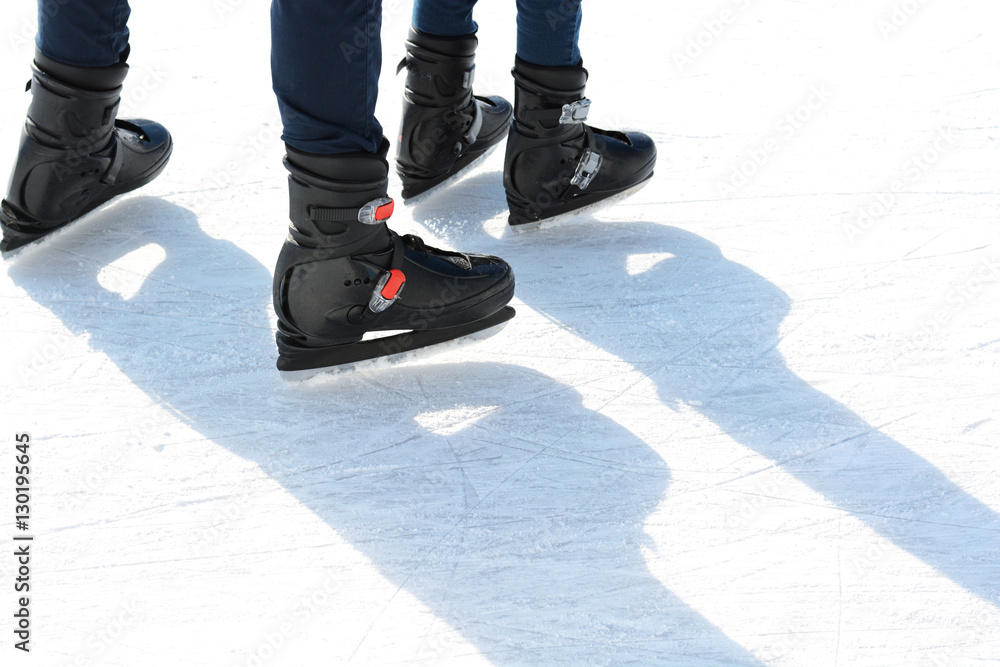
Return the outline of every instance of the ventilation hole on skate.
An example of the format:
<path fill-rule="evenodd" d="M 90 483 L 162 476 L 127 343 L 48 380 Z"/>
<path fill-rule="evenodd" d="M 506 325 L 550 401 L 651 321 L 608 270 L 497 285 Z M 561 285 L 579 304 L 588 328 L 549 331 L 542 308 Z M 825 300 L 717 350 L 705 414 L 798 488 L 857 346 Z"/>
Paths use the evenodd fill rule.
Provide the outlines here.
<path fill-rule="evenodd" d="M 362 283 L 361 279 L 360 278 L 356 278 L 354 281 L 354 285 L 361 285 Z"/>
<path fill-rule="evenodd" d="M 365 278 L 363 282 L 364 282 L 365 286 L 366 285 L 370 283 L 370 278 Z"/>
<path fill-rule="evenodd" d="M 560 164 L 566 164 L 566 159 L 562 159 L 560 162 Z"/>
<path fill-rule="evenodd" d="M 351 286 L 351 282 L 349 279 L 344 281 L 344 286 L 347 287 Z"/>

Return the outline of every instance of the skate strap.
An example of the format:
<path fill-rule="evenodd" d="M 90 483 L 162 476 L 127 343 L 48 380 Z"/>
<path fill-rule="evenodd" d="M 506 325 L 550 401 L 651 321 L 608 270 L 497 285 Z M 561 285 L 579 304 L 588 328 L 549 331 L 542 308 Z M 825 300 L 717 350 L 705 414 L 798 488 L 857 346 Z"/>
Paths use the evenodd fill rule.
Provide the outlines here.
<path fill-rule="evenodd" d="M 383 197 L 371 201 L 360 207 L 347 207 L 341 208 L 309 206 L 306 210 L 310 220 L 314 222 L 336 222 L 340 223 L 355 222 L 360 222 L 364 224 L 375 225 L 379 224 L 390 218 L 394 209 L 394 202 L 392 198 Z"/>
<path fill-rule="evenodd" d="M 557 108 L 527 110 L 518 113 L 519 119 L 526 122 L 543 121 L 557 121 L 559 125 L 572 124 L 579 124 L 585 122 L 588 118 L 591 101 L 585 97 L 576 101 L 565 104 Z"/>
<path fill-rule="evenodd" d="M 473 102 L 473 119 L 470 127 L 462 137 L 464 143 L 471 145 L 475 142 L 482 127 L 483 120 L 482 117 L 482 112 L 478 102 L 474 97 Z"/>
<path fill-rule="evenodd" d="M 570 181 L 570 186 L 576 186 L 581 190 L 586 189 L 590 184 L 598 172 L 603 162 L 603 156 L 587 147 L 582 153 L 574 175 Z"/>
<path fill-rule="evenodd" d="M 397 300 L 405 287 L 406 279 L 402 269 L 405 253 L 404 240 L 398 235 L 392 232 L 393 249 L 389 268 L 382 273 L 378 279 L 369 300 L 368 307 L 356 317 L 355 324 L 363 324 L 372 317 L 386 310 Z"/>
<path fill-rule="evenodd" d="M 121 168 L 123 160 L 123 153 L 120 147 L 120 142 L 116 139 L 112 144 L 112 149 L 111 162 L 107 170 L 101 179 L 102 183 L 109 185 L 114 183 Z"/>
<path fill-rule="evenodd" d="M 473 64 L 470 68 L 462 71 L 462 76 L 461 89 L 468 89 L 472 87 L 475 79 L 475 74 L 476 66 Z M 409 66 L 411 59 L 409 55 L 405 55 L 398 64 L 396 70 L 397 75 Z M 429 73 L 432 75 L 439 74 L 436 70 Z M 427 61 L 425 65 L 432 65 L 431 61 Z M 450 69 L 446 70 L 450 74 Z M 430 69 L 434 70 L 433 65 Z"/>
<path fill-rule="evenodd" d="M 414 235 L 406 235 L 402 237 L 392 231 L 392 257 L 388 268 L 381 273 L 372 292 L 367 308 L 351 317 L 351 323 L 358 325 L 363 325 L 375 316 L 389 308 L 400 296 L 406 283 L 406 278 L 402 269 L 405 258 L 405 250 L 408 246 L 419 252 L 436 255 L 466 270 L 471 270 L 472 266 L 468 256 L 461 253 L 440 250 L 426 245 L 421 238 Z"/>
<path fill-rule="evenodd" d="M 33 66 L 33 76 L 31 84 L 32 100 L 29 106 L 25 128 L 29 135 L 44 144 L 68 148 L 81 155 L 100 150 L 107 145 L 120 104 L 119 89 L 103 92 L 88 91 L 71 87 Z"/>

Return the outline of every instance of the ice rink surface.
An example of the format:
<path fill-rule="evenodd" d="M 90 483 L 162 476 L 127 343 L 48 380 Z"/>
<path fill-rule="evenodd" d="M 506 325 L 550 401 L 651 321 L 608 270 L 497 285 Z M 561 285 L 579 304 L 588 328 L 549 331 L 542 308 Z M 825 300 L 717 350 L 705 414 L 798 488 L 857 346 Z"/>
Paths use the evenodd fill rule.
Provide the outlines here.
<path fill-rule="evenodd" d="M 643 129 L 656 139 L 660 156 L 653 183 L 629 201 L 573 223 L 522 233 L 506 228 L 501 152 L 446 192 L 396 212 L 391 226 L 445 247 L 502 255 L 517 273 L 516 318 L 493 339 L 398 366 L 286 385 L 276 374 L 269 278 L 288 218 L 280 130 L 268 72 L 268 3 L 263 0 L 133 0 L 131 69 L 122 114 L 155 118 L 172 130 L 177 147 L 160 179 L 1 266 L 0 313 L 3 334 L 0 455 L 2 664 L 59 666 L 568 665 L 982 666 L 1000 664 L 1000 289 L 999 8 L 985 0 L 747 0 L 586 3 L 582 40 L 594 126 Z M 34 2 L 5 3 L 0 50 L 0 179 L 12 165 L 27 101 Z M 31 655 L 14 650 L 14 434 L 31 437 Z M 514 2 L 481 2 L 477 91 L 513 97 Z M 403 78 L 394 76 L 411 5 L 387 1 L 379 117 L 395 138 Z"/>

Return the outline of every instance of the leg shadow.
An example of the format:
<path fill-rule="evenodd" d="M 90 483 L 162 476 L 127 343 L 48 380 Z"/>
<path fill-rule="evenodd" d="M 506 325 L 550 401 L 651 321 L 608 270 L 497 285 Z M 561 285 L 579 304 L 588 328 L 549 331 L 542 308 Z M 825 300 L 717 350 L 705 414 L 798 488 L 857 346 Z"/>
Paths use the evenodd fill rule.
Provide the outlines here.
<path fill-rule="evenodd" d="M 669 591 L 649 571 L 643 557 L 644 521 L 663 498 L 671 475 L 661 458 L 633 434 L 581 405 L 581 395 L 541 374 L 504 364 L 425 365 L 290 386 L 277 378 L 269 310 L 270 271 L 234 245 L 204 235 L 191 212 L 157 199 L 131 198 L 89 221 L 86 233 L 73 231 L 13 263 L 8 272 L 15 283 L 116 364 L 136 385 L 189 422 L 200 433 L 257 465 L 369 558 L 387 579 L 411 592 L 495 663 L 563 663 L 760 664 L 757 660 Z M 149 275 L 139 278 L 128 270 L 128 257 L 159 263 Z M 271 442 L 285 447 L 292 438 L 295 445 L 276 457 Z"/>
<path fill-rule="evenodd" d="M 1000 520 L 994 511 L 951 482 L 942 471 L 823 393 L 819 392 L 789 369 L 779 351 L 779 326 L 789 310 L 789 297 L 754 271 L 724 258 L 716 246 L 692 233 L 656 223 L 594 223 L 585 221 L 532 234 L 506 234 L 502 251 L 518 275 L 518 296 L 528 305 L 566 326 L 588 341 L 644 371 L 655 382 L 661 401 L 692 405 L 736 441 L 767 458 L 842 509 L 983 600 L 1000 606 Z M 559 271 L 552 271 L 553 247 L 572 248 L 558 257 Z M 554 280 L 592 298 L 574 298 L 572 290 L 560 290 Z"/>

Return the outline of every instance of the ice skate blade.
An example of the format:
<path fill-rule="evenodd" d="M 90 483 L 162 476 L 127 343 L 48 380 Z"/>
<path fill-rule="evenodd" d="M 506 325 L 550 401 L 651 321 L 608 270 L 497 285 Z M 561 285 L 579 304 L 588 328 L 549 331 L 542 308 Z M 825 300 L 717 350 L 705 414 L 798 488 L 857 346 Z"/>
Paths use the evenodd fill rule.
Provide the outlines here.
<path fill-rule="evenodd" d="M 633 186 L 615 195 L 580 208 L 534 222 L 523 223 L 508 226 L 520 233 L 540 229 L 545 229 L 558 226 L 593 214 L 605 208 L 615 205 L 637 193 L 649 184 L 652 178 L 648 178 Z"/>
<path fill-rule="evenodd" d="M 279 371 L 283 380 L 290 382 L 300 382 L 316 377 L 336 377 L 354 373 L 376 371 L 394 367 L 408 362 L 427 359 L 468 344 L 489 338 L 500 332 L 515 313 L 513 307 L 507 306 L 491 316 L 470 324 L 442 330 L 406 333 L 357 344 L 359 346 L 369 343 L 390 343 L 395 342 L 402 344 L 409 339 L 409 347 L 396 353 L 381 356 L 374 354 L 369 358 L 321 367 L 301 370 L 283 370 Z M 438 341 L 450 332 L 466 331 Z M 431 334 L 421 339 L 419 334 Z M 373 347 L 369 348 L 377 352 L 380 348 Z"/>
<path fill-rule="evenodd" d="M 57 228 L 13 249 L 4 251 L 0 254 L 4 262 L 9 262 L 21 257 L 31 254 L 38 250 L 47 246 L 51 240 L 60 237 L 72 229 L 76 229 L 90 218 L 118 200 L 127 193 L 121 193 L 102 203 L 93 209 Z"/>
<path fill-rule="evenodd" d="M 433 198 L 435 194 L 439 193 L 451 185 L 462 179 L 479 166 L 495 152 L 500 145 L 499 143 L 491 146 L 470 162 L 444 180 L 425 191 L 411 197 L 404 198 L 404 205 L 409 206 L 419 204 L 429 199 Z"/>
<path fill-rule="evenodd" d="M 80 216 L 25 243 L 9 250 L 0 252 L 3 261 L 11 261 L 28 253 L 34 252 L 37 248 L 46 246 L 48 240 L 61 235 L 71 228 L 78 228 L 81 222 L 85 222 L 93 216 L 126 195 L 132 193 L 151 182 L 161 174 L 172 155 L 173 145 L 171 141 L 159 162 L 155 164 L 144 173 L 131 182 L 129 188 L 113 194 L 107 199 L 84 211 Z"/>

